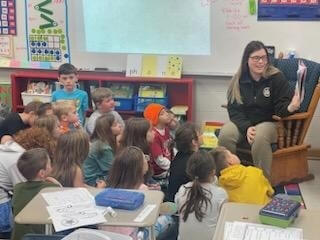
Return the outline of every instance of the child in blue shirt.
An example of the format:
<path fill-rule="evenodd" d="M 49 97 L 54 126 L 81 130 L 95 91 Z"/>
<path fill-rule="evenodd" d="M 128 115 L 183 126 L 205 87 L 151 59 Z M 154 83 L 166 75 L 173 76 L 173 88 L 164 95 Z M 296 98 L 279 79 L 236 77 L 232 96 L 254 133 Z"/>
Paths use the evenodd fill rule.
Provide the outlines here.
<path fill-rule="evenodd" d="M 85 115 L 86 111 L 88 108 L 88 96 L 87 92 L 84 91 L 76 88 L 76 82 L 78 81 L 78 77 L 77 70 L 72 64 L 66 63 L 60 66 L 58 70 L 58 78 L 59 82 L 63 85 L 64 88 L 59 90 L 54 91 L 52 95 L 52 102 L 57 102 L 63 100 L 74 100 L 76 104 L 77 111 L 81 124 L 84 125 L 85 121 Z"/>

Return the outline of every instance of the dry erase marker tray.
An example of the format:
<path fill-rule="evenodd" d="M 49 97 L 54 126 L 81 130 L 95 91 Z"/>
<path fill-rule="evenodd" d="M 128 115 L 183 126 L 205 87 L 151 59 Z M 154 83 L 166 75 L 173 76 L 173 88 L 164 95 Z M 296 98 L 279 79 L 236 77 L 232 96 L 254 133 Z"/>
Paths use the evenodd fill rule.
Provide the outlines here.
<path fill-rule="evenodd" d="M 295 219 L 298 215 L 301 206 L 299 202 L 292 200 L 287 199 L 283 199 L 279 197 L 274 197 L 270 202 L 259 211 L 259 217 L 261 222 L 265 224 L 281 227 L 288 227 Z"/>

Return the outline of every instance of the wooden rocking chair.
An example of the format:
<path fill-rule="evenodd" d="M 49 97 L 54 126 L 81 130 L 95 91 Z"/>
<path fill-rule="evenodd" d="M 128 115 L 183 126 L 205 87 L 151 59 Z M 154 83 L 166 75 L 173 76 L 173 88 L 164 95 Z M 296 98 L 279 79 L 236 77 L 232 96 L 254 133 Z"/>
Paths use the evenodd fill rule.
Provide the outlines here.
<path fill-rule="evenodd" d="M 320 95 L 320 64 L 308 60 L 302 59 L 307 67 L 307 73 L 305 85 L 305 96 L 303 101 L 301 104 L 299 113 L 283 118 L 274 115 L 273 118 L 278 123 L 278 140 L 276 145 L 272 146 L 273 152 L 273 158 L 271 170 L 271 182 L 273 186 L 280 184 L 287 183 L 300 182 L 313 179 L 313 175 L 308 173 L 307 149 L 311 146 L 308 144 L 304 143 L 305 138 L 318 103 Z M 275 59 L 273 63 L 275 67 L 276 67 L 282 71 L 288 80 L 291 87 L 294 88 L 297 80 L 298 59 Z M 252 162 L 251 151 L 247 147 L 243 148 L 243 144 L 241 142 L 237 149 L 237 153 L 240 155 L 246 155 L 250 154 L 250 159 Z"/>

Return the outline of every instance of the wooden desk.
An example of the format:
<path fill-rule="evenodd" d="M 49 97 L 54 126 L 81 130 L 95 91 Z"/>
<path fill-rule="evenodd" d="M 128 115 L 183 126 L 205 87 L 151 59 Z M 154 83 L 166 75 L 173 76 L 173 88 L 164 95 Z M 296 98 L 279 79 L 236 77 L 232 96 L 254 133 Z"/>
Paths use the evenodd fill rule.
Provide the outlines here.
<path fill-rule="evenodd" d="M 215 234 L 212 240 L 223 240 L 224 234 L 224 226 L 226 221 L 238 221 L 254 223 L 260 223 L 258 214 L 260 209 L 264 206 L 260 205 L 247 204 L 235 203 L 227 203 L 223 205 L 216 228 Z M 320 237 L 320 228 L 318 224 L 320 217 L 320 210 L 309 210 L 301 209 L 299 216 L 295 221 L 292 227 L 303 228 L 303 238 L 307 240 L 318 240 Z"/>
<path fill-rule="evenodd" d="M 147 190 L 149 191 L 139 191 L 145 193 L 145 200 L 143 205 L 135 211 L 121 210 L 116 209 L 117 215 L 116 217 L 112 217 L 107 214 L 105 216 L 107 222 L 102 225 L 115 226 L 145 227 L 150 228 L 150 238 L 155 240 L 154 235 L 153 226 L 156 220 L 159 215 L 159 207 L 163 200 L 164 194 L 160 191 Z M 20 212 L 15 218 L 15 222 L 22 224 L 46 224 L 46 234 L 52 233 L 52 222 L 46 209 L 47 204 L 43 197 L 42 197 L 41 193 L 59 191 L 68 190 L 71 188 L 45 188 L 38 193 Z M 133 221 L 144 208 L 147 204 L 155 204 L 156 208 L 141 222 L 135 222 Z M 92 194 L 94 196 L 103 190 L 101 189 L 90 188 L 89 190 Z"/>

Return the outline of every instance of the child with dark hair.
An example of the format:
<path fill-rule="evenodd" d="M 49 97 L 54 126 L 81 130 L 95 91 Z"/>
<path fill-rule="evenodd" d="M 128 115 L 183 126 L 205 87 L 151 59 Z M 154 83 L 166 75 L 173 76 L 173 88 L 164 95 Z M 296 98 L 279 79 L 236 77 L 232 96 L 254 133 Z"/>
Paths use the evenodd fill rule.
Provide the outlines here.
<path fill-rule="evenodd" d="M 37 117 L 37 112 L 42 102 L 37 101 L 33 101 L 33 102 L 28 103 L 25 107 L 23 112 L 21 113 L 13 112 L 7 115 L 7 116 L 0 124 L 0 135 L 1 143 L 12 140 L 12 136 L 20 131 L 32 126 L 34 122 Z"/>
<path fill-rule="evenodd" d="M 116 137 L 121 133 L 121 129 L 120 125 L 116 120 L 113 114 L 109 113 L 100 116 L 96 121 L 96 124 L 93 132 L 91 136 L 91 142 L 89 154 L 83 164 L 84 178 L 87 185 L 96 186 L 97 182 L 101 180 L 105 181 L 109 173 L 109 171 L 113 163 L 115 154 L 117 149 Z"/>
<path fill-rule="evenodd" d="M 60 89 L 53 92 L 52 97 L 52 102 L 56 102 L 68 100 L 73 100 L 76 105 L 76 110 L 78 114 L 79 120 L 83 126 L 85 122 L 85 114 L 88 109 L 88 94 L 84 91 L 76 88 L 76 84 L 78 80 L 78 76 L 77 69 L 72 64 L 66 63 L 60 66 L 58 70 L 58 78 L 59 82 L 63 85 L 63 89 Z"/>
<path fill-rule="evenodd" d="M 27 182 L 17 184 L 14 188 L 14 193 L 12 202 L 13 204 L 13 213 L 15 217 L 28 203 L 30 201 L 44 188 L 49 187 L 60 187 L 59 183 L 55 179 L 51 178 L 47 179 L 49 177 L 51 170 L 51 161 L 47 151 L 42 148 L 34 148 L 23 153 L 20 157 L 17 164 L 18 168 L 21 173 L 27 180 Z M 15 223 L 13 229 L 11 239 L 16 240 L 20 240 L 27 233 L 44 233 L 44 225 L 19 224 Z"/>
<path fill-rule="evenodd" d="M 51 103 L 49 102 L 45 103 L 42 103 L 39 107 L 38 111 L 37 112 L 38 117 L 44 117 L 42 116 L 52 115 L 53 113 L 53 108 Z"/>
<path fill-rule="evenodd" d="M 224 189 L 216 185 L 215 166 L 214 160 L 210 154 L 204 150 L 200 150 L 200 151 L 193 153 L 190 158 L 187 165 L 187 173 L 193 181 L 181 186 L 175 197 L 175 201 L 177 205 L 180 214 L 179 235 L 179 239 L 198 239 L 200 235 L 202 240 L 211 240 L 213 237 L 220 212 L 222 204 L 227 201 L 228 197 Z"/>
<path fill-rule="evenodd" d="M 177 129 L 175 138 L 176 146 L 178 151 L 170 166 L 170 172 L 168 190 L 168 201 L 174 201 L 174 197 L 181 185 L 191 181 L 190 177 L 187 175 L 186 171 L 187 163 L 190 157 L 194 152 L 198 151 L 200 146 L 203 142 L 201 132 L 199 127 L 192 123 L 185 123 Z"/>
<path fill-rule="evenodd" d="M 274 193 L 273 189 L 269 182 L 263 174 L 263 171 L 257 167 L 249 166 L 248 167 L 241 165 L 239 158 L 224 147 L 218 147 L 210 152 L 214 159 L 217 167 L 217 175 L 219 178 L 219 185 L 224 188 L 227 192 L 229 196 L 229 201 L 234 202 L 256 204 L 260 204 L 262 205 L 268 203 Z"/>

